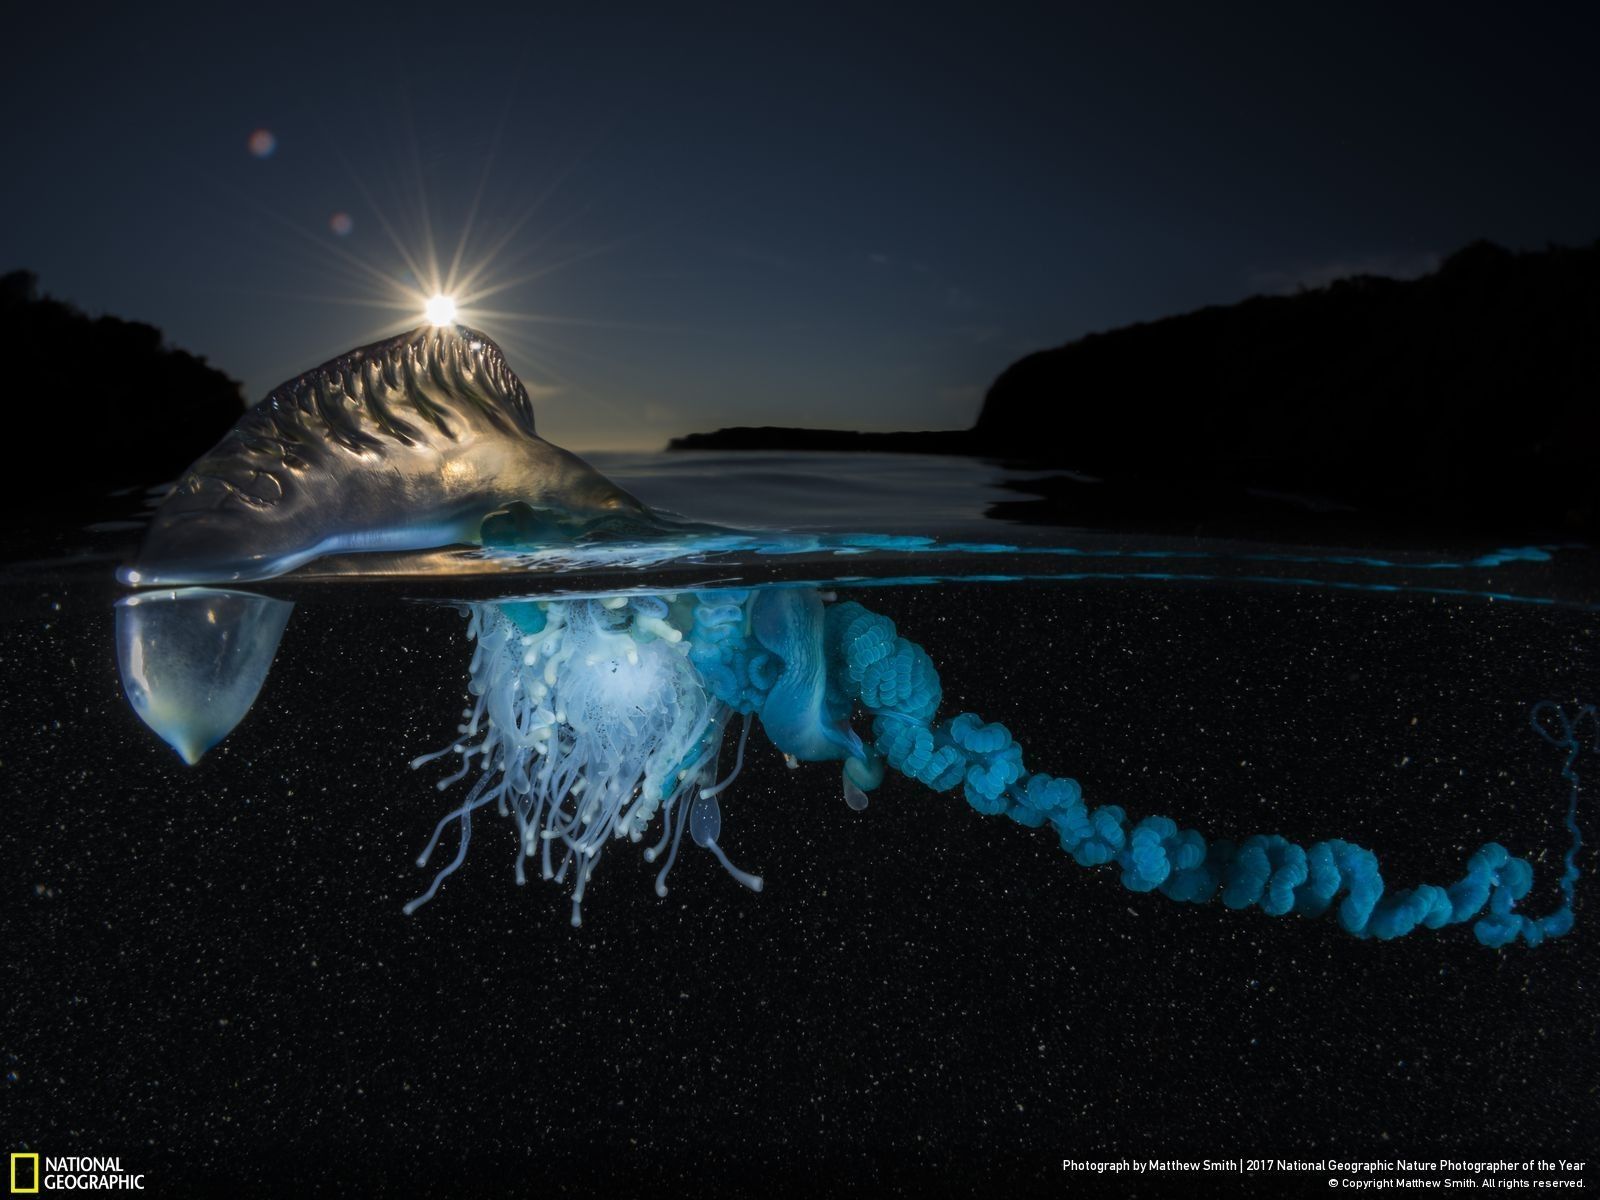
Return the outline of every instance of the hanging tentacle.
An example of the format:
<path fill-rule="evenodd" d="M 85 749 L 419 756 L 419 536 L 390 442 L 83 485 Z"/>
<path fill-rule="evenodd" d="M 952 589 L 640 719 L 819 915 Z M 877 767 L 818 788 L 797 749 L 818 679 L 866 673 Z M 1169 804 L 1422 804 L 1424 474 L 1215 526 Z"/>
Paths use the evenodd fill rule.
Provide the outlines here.
<path fill-rule="evenodd" d="M 1064 851 L 1086 868 L 1116 864 L 1123 887 L 1140 892 L 1158 890 L 1172 899 L 1197 903 L 1217 899 L 1232 909 L 1257 907 L 1270 915 L 1320 915 L 1336 905 L 1341 926 L 1355 936 L 1392 939 L 1416 930 L 1470 922 L 1479 941 L 1494 948 L 1520 940 L 1531 947 L 1571 929 L 1577 853 L 1582 843 L 1576 819 L 1579 786 L 1574 764 L 1587 738 L 1600 751 L 1600 728 L 1592 705 L 1570 714 L 1548 701 L 1536 706 L 1530 720 L 1541 737 L 1568 752 L 1562 774 L 1571 784 L 1567 824 L 1572 836 L 1561 881 L 1562 903 L 1548 914 L 1534 918 L 1514 911 L 1532 888 L 1533 867 L 1494 842 L 1471 854 L 1462 877 L 1447 886 L 1423 884 L 1407 889 L 1388 889 L 1372 851 L 1338 839 L 1301 846 L 1275 834 L 1212 842 L 1162 816 L 1132 821 L 1120 806 L 1088 807 L 1076 780 L 1024 771 L 1021 749 L 1004 726 L 968 713 L 932 725 L 942 691 L 936 671 L 923 648 L 898 635 L 892 621 L 850 601 L 833 606 L 827 613 L 827 643 L 837 685 L 873 717 L 874 744 L 889 766 L 939 792 L 960 787 L 969 805 L 984 815 L 1006 815 L 1025 827 L 1053 826 Z"/>

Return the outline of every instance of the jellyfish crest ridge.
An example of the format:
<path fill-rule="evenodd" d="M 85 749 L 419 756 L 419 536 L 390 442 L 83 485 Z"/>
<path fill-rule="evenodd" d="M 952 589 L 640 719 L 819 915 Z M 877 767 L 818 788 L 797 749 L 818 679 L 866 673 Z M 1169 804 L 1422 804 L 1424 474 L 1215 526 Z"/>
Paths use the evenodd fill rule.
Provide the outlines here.
<path fill-rule="evenodd" d="M 643 505 L 576 456 L 537 437 L 530 395 L 492 340 L 464 326 L 421 329 L 353 350 L 274 389 L 186 473 L 157 511 L 134 565 L 119 572 L 122 581 L 133 585 L 204 584 L 270 579 L 324 555 L 383 550 L 411 550 L 480 541 L 483 518 L 513 501 L 577 514 L 644 513 Z"/>

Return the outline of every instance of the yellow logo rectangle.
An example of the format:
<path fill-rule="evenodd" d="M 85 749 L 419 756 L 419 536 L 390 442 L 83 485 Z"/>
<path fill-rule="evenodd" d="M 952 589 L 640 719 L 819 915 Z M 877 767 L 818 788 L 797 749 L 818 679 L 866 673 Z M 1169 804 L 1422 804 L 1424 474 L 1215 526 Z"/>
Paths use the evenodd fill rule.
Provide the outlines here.
<path fill-rule="evenodd" d="M 40 1172 L 40 1155 L 36 1153 L 12 1153 L 10 1157 L 10 1193 L 15 1194 L 34 1194 L 39 1192 Z M 19 1186 L 18 1175 L 18 1166 L 19 1160 L 26 1162 L 31 1160 L 32 1166 L 31 1186 Z"/>

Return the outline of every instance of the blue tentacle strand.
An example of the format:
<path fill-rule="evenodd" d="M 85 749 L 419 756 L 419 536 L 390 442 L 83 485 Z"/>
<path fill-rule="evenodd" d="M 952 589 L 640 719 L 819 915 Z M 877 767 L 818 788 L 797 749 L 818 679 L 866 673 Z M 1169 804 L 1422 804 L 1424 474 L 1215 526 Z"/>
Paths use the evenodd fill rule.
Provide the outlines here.
<path fill-rule="evenodd" d="M 1565 823 L 1573 839 L 1564 858 L 1564 868 L 1559 884 L 1563 897 L 1563 906 L 1553 914 L 1545 931 L 1550 936 L 1558 936 L 1570 929 L 1573 919 L 1573 901 L 1576 882 L 1580 873 L 1576 864 L 1576 857 L 1583 843 L 1576 817 L 1581 786 L 1575 763 L 1585 747 L 1585 727 L 1587 727 L 1587 746 L 1592 752 L 1600 753 L 1600 715 L 1593 704 L 1578 705 L 1570 715 L 1560 706 L 1551 701 L 1543 701 L 1533 707 L 1530 720 L 1533 729 L 1546 741 L 1567 752 L 1561 772 L 1569 784 L 1569 800 Z"/>
<path fill-rule="evenodd" d="M 1471 921 L 1478 941 L 1493 948 L 1520 941 L 1532 946 L 1571 929 L 1580 835 L 1576 815 L 1580 786 L 1575 764 L 1586 743 L 1600 751 L 1600 727 L 1592 704 L 1570 714 L 1548 700 L 1535 706 L 1530 722 L 1541 737 L 1567 752 L 1562 773 L 1570 785 L 1567 825 L 1572 837 L 1560 883 L 1563 903 L 1549 914 L 1534 918 L 1514 911 L 1533 886 L 1532 866 L 1494 842 L 1471 854 L 1462 877 L 1447 886 L 1423 884 L 1407 889 L 1387 889 L 1375 853 L 1337 838 L 1302 846 L 1275 834 L 1209 842 L 1203 835 L 1158 815 L 1134 821 L 1118 806 L 1089 807 L 1076 780 L 1025 771 L 1022 752 L 1004 725 L 966 713 L 934 723 L 942 690 L 936 669 L 923 648 L 898 635 L 892 620 L 847 601 L 827 610 L 825 639 L 835 686 L 861 705 L 872 718 L 874 746 L 890 767 L 940 792 L 960 788 L 970 806 L 984 815 L 1006 815 L 1024 827 L 1053 826 L 1064 851 L 1085 868 L 1115 864 L 1124 887 L 1137 892 L 1159 891 L 1175 900 L 1198 903 L 1216 899 L 1233 909 L 1256 907 L 1273 916 L 1294 912 L 1316 917 L 1335 907 L 1341 927 L 1357 936 L 1391 940 L 1421 927 L 1432 929 Z"/>

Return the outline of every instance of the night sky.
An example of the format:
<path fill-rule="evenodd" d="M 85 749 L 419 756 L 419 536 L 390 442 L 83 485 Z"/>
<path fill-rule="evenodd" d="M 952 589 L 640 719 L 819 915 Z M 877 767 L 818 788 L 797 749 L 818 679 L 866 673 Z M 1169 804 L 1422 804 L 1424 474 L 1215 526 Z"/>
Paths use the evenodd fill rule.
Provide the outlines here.
<path fill-rule="evenodd" d="M 916 22 L 879 12 L 530 5 L 500 16 L 459 5 L 396 4 L 296 9 L 290 6 L 40 6 L 7 18 L 0 267 L 38 270 L 44 290 L 90 309 L 146 320 L 245 382 L 252 400 L 288 376 L 421 315 L 408 265 L 450 264 L 483 265 L 465 317 L 502 342 L 538 399 L 542 433 L 578 448 L 654 446 L 673 434 L 741 422 L 890 428 L 965 426 L 994 374 L 1022 354 L 1087 332 L 1363 270 L 1414 275 L 1477 236 L 1522 249 L 1600 237 L 1600 98 L 1580 6 L 1231 6 L 1227 16 L 1193 5 L 980 6 L 919 12 Z"/>

